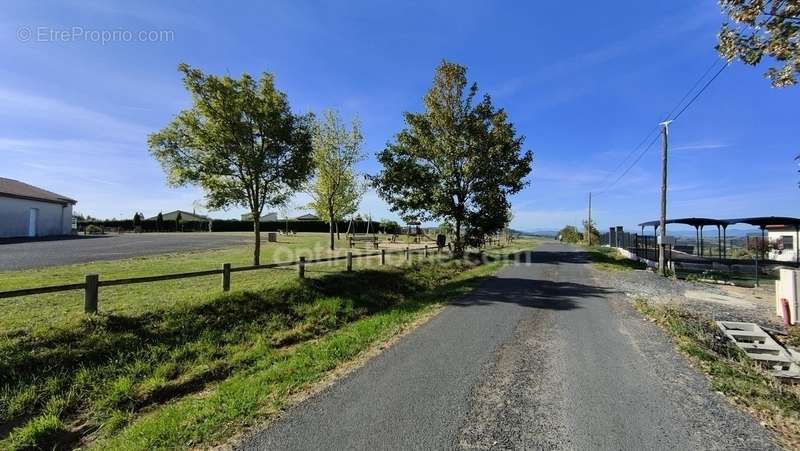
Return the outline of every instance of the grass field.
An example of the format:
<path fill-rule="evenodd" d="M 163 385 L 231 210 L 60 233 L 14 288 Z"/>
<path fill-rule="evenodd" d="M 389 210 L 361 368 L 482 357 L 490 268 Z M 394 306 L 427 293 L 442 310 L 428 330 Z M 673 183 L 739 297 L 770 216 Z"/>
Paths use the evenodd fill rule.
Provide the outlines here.
<path fill-rule="evenodd" d="M 100 290 L 100 314 L 92 317 L 82 314 L 82 292 L 42 295 L 0 301 L 4 314 L 0 319 L 0 449 L 15 449 L 87 446 L 117 449 L 185 448 L 222 442 L 245 426 L 256 424 L 283 407 L 290 397 L 308 388 L 333 369 L 393 335 L 437 305 L 469 290 L 473 284 L 506 263 L 501 257 L 516 249 L 530 248 L 536 243 L 519 241 L 512 247 L 490 250 L 495 262 L 478 266 L 465 262 L 446 262 L 418 257 L 407 266 L 403 256 L 393 256 L 383 268 L 377 258 L 354 260 L 355 272 L 342 272 L 344 262 L 307 266 L 307 279 L 297 279 L 296 268 L 233 273 L 232 291 L 222 295 L 218 276 L 106 288 Z M 160 256 L 3 273 L 0 289 L 78 281 L 88 272 L 99 272 L 103 278 L 124 277 L 217 268 L 225 261 L 237 266 L 250 264 L 250 247 Z M 264 261 L 291 260 L 292 251 L 321 250 L 322 235 L 292 237 L 290 243 L 264 244 Z"/>

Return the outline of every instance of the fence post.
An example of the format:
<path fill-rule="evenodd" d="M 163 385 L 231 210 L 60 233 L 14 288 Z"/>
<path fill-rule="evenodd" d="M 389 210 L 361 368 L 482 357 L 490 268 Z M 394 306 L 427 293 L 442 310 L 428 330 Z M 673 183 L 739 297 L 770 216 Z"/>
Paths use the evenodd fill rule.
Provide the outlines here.
<path fill-rule="evenodd" d="M 427 258 L 428 256 L 428 247 L 426 244 L 424 247 L 424 257 Z"/>
<path fill-rule="evenodd" d="M 405 250 L 405 258 L 407 262 L 409 259 L 409 247 L 406 247 Z"/>
<path fill-rule="evenodd" d="M 99 274 L 87 274 L 85 277 L 85 313 L 89 314 L 93 314 L 97 313 L 98 301 Z"/>
<path fill-rule="evenodd" d="M 231 265 L 232 264 L 228 263 L 223 264 L 222 283 L 222 290 L 227 293 L 230 289 L 230 275 Z"/>
<path fill-rule="evenodd" d="M 386 261 L 385 262 L 386 254 L 385 249 L 381 249 L 381 265 L 385 265 Z"/>
<path fill-rule="evenodd" d="M 347 270 L 348 272 L 352 271 L 352 252 L 348 250 L 346 259 L 347 263 Z"/>
<path fill-rule="evenodd" d="M 304 256 L 300 256 L 299 258 L 298 267 L 298 272 L 299 278 L 304 278 L 305 270 L 305 260 L 306 260 Z"/>

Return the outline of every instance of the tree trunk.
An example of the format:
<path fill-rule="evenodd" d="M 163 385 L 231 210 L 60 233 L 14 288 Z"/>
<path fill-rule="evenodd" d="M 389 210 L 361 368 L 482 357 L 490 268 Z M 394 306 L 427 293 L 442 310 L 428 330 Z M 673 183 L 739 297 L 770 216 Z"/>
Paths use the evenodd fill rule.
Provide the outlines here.
<path fill-rule="evenodd" d="M 464 254 L 464 250 L 463 245 L 461 238 L 461 218 L 457 217 L 455 220 L 455 235 L 453 255 L 456 258 L 463 258 Z"/>
<path fill-rule="evenodd" d="M 341 239 L 340 235 L 340 231 L 338 225 L 338 219 L 336 222 L 335 228 L 336 227 L 337 240 L 339 240 Z"/>
<path fill-rule="evenodd" d="M 335 239 L 334 230 L 334 214 L 332 202 L 330 199 L 328 202 L 328 207 L 329 225 L 330 223 L 329 232 L 330 249 L 332 252 L 335 248 L 334 237 Z"/>
<path fill-rule="evenodd" d="M 254 229 L 255 239 L 253 257 L 253 265 L 260 265 L 260 245 L 261 241 L 260 232 L 260 213 L 253 212 L 254 224 Z"/>

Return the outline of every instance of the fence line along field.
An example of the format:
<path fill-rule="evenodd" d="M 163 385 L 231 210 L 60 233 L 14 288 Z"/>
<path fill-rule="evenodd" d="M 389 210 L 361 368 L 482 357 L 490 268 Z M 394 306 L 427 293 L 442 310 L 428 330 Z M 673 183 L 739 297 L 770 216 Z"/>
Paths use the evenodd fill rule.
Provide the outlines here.
<path fill-rule="evenodd" d="M 221 271 L 223 263 L 230 263 L 233 268 L 250 266 L 252 249 L 249 243 L 222 249 L 203 251 L 180 252 L 123 259 L 13 271 L 0 272 L 0 292 L 66 284 L 83 284 L 87 274 L 99 274 L 102 280 L 124 279 L 201 271 Z M 205 277 L 112 287 L 101 288 L 102 309 L 112 314 L 134 314 L 167 308 L 172 304 L 179 305 L 199 302 L 220 292 L 219 275 L 215 272 Z M 84 308 L 84 291 L 68 291 L 0 300 L 0 307 L 7 312 L 0 320 L 0 331 L 21 327 L 26 328 L 55 324 L 61 326 L 79 318 Z M 277 243 L 262 243 L 262 256 L 265 264 L 298 260 L 301 254 L 309 260 L 315 258 L 344 257 L 348 251 L 355 255 L 376 253 L 374 249 L 366 247 L 347 248 L 345 237 L 340 241 L 341 247 L 332 252 L 325 247 L 327 236 L 321 233 L 279 236 Z M 232 277 L 235 289 L 262 288 L 297 275 L 296 269 L 288 267 L 250 273 L 237 271 Z M 346 263 L 342 261 L 307 266 L 306 272 L 310 278 L 317 274 L 344 269 Z M 381 244 L 390 251 L 403 249 L 407 246 L 404 241 L 396 244 Z M 403 257 L 389 253 L 388 261 L 398 261 Z M 360 267 L 365 266 L 356 257 L 354 265 Z"/>
<path fill-rule="evenodd" d="M 230 427 L 250 424 L 278 409 L 287 398 L 322 377 L 325 373 L 359 354 L 377 340 L 384 340 L 438 304 L 469 290 L 474 283 L 497 269 L 507 255 L 532 243 L 521 240 L 512 247 L 487 249 L 488 264 L 477 265 L 463 260 L 448 261 L 413 254 L 406 265 L 404 242 L 386 251 L 386 265 L 380 265 L 380 255 L 352 259 L 353 271 L 348 273 L 346 253 L 375 254 L 372 248 L 325 250 L 325 234 L 281 237 L 282 243 L 263 243 L 264 262 L 290 260 L 303 253 L 313 260 L 337 258 L 329 262 L 308 264 L 301 280 L 297 267 L 231 272 L 231 292 L 223 293 L 219 275 L 100 288 L 100 309 L 96 316 L 83 313 L 83 291 L 53 293 L 0 300 L 0 383 L 0 449 L 96 447 L 115 449 L 183 448 L 189 443 L 211 445 L 228 436 Z M 230 249 L 181 253 L 2 273 L 0 290 L 79 281 L 88 273 L 100 273 L 106 278 L 146 277 L 161 274 L 219 268 L 224 261 L 243 268 L 250 264 L 251 247 L 239 246 Z M 181 417 L 180 426 L 171 421 Z"/>

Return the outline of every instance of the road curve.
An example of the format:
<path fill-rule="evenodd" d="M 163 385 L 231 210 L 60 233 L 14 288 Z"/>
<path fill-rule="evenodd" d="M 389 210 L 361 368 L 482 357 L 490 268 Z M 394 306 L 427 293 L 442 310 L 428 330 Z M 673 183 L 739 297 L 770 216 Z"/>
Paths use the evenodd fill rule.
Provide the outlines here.
<path fill-rule="evenodd" d="M 581 253 L 559 243 L 546 243 L 535 252 L 520 255 L 523 262 L 504 268 L 494 277 L 357 370 L 318 395 L 290 409 L 269 427 L 251 434 L 237 446 L 242 449 L 489 449 L 775 449 L 768 431 L 708 388 L 708 383 L 676 353 L 668 340 L 656 327 L 638 317 L 621 294 L 608 290 Z"/>

